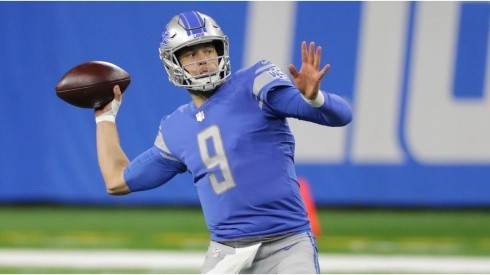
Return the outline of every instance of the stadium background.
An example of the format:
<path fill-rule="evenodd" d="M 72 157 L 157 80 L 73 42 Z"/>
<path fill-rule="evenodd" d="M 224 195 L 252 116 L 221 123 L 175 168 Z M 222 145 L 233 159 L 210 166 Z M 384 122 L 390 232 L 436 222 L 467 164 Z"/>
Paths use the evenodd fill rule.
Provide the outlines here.
<path fill-rule="evenodd" d="M 287 63 L 300 64 L 299 46 L 302 40 L 313 41 L 324 48 L 323 61 L 333 66 L 322 83 L 322 89 L 340 94 L 353 105 L 354 122 L 345 128 L 331 129 L 289 120 L 297 141 L 296 158 L 298 175 L 309 181 L 317 205 L 328 210 L 320 212 L 322 223 L 328 223 L 331 239 L 320 241 L 320 250 L 329 252 L 410 253 L 411 249 L 359 249 L 359 243 L 367 243 L 377 234 L 383 235 L 377 244 L 403 240 L 405 246 L 415 242 L 426 246 L 417 252 L 489 255 L 488 210 L 490 203 L 490 105 L 488 95 L 490 91 L 490 4 L 486 2 L 229 2 L 182 2 L 0 2 L 0 149 L 0 211 L 0 247 L 44 247 L 115 248 L 106 239 L 113 240 L 110 226 L 125 228 L 127 235 L 147 236 L 149 240 L 127 237 L 136 242 L 122 247 L 142 249 L 181 249 L 185 233 L 199 244 L 190 248 L 204 249 L 207 238 L 199 211 L 167 226 L 180 233 L 163 237 L 167 229 L 157 219 L 170 214 L 164 207 L 196 207 L 199 201 L 189 174 L 179 175 L 164 186 L 151 191 L 120 197 L 107 196 L 97 163 L 95 144 L 95 126 L 92 111 L 70 106 L 55 96 L 54 87 L 61 75 L 75 65 L 90 60 L 106 60 L 125 68 L 133 77 L 117 119 L 122 145 L 131 159 L 153 144 L 160 118 L 190 100 L 187 92 L 171 85 L 158 57 L 160 35 L 166 22 L 181 11 L 198 10 L 215 18 L 230 38 L 232 67 L 233 72 L 266 57 L 285 70 Z M 476 213 L 433 212 L 421 214 L 390 212 L 338 212 L 334 209 L 352 206 L 363 208 L 458 209 L 479 208 Z M 53 204 L 61 208 L 30 208 L 26 211 L 8 205 L 26 205 Z M 78 243 L 64 246 L 52 240 L 77 239 Z M 157 233 L 171 244 L 156 243 L 150 237 Z M 446 243 L 465 243 L 460 250 L 449 250 Z M 120 207 L 150 207 L 148 212 L 125 208 L 119 212 Z M 77 206 L 96 206 L 96 211 L 79 210 Z M 354 242 L 357 249 L 345 248 Z"/>
<path fill-rule="evenodd" d="M 105 194 L 102 179 L 97 165 L 93 116 L 91 111 L 70 106 L 55 96 L 54 86 L 63 73 L 75 65 L 90 60 L 107 60 L 124 68 L 133 76 L 118 119 L 122 145 L 131 159 L 153 144 L 160 118 L 189 100 L 188 93 L 169 84 L 158 55 L 160 35 L 168 19 L 181 11 L 199 10 L 215 17 L 230 38 L 233 71 L 267 57 L 284 69 L 288 63 L 300 64 L 299 48 L 302 40 L 313 41 L 325 48 L 323 60 L 333 66 L 322 84 L 322 89 L 340 94 L 352 103 L 354 122 L 344 129 L 329 129 L 289 120 L 297 138 L 297 174 L 309 180 L 318 205 L 421 206 L 490 206 L 490 148 L 489 59 L 489 3 L 476 2 L 228 2 L 6 2 L 0 4 L 0 64 L 1 115 L 0 201 L 4 203 L 45 202 L 76 204 L 198 204 L 197 197 L 189 174 L 178 176 L 165 186 L 154 191 L 122 197 L 112 198 Z"/>

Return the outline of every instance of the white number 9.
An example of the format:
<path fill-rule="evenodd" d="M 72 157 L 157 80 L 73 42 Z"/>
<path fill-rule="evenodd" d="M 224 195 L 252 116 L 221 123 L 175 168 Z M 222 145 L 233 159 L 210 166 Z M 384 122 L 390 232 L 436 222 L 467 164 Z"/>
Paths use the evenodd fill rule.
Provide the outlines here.
<path fill-rule="evenodd" d="M 224 149 L 219 127 L 215 125 L 212 125 L 201 132 L 197 134 L 198 145 L 202 161 L 206 167 L 206 168 L 210 170 L 218 166 L 222 175 L 222 179 L 220 182 L 215 172 L 209 172 L 208 175 L 210 182 L 215 193 L 219 195 L 232 188 L 236 185 L 230 170 L 230 167 Z M 210 154 L 213 148 L 215 153 Z M 212 144 L 210 149 L 208 144 Z"/>

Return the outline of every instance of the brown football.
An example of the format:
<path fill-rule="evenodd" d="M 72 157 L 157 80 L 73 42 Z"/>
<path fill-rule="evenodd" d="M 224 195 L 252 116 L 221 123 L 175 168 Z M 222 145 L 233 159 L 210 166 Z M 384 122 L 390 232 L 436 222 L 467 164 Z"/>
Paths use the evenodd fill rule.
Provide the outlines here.
<path fill-rule="evenodd" d="M 118 84 L 123 93 L 130 83 L 130 75 L 123 69 L 114 64 L 103 61 L 89 61 L 75 66 L 62 76 L 56 85 L 56 95 L 66 102 L 75 106 L 83 108 L 97 108 L 103 106 L 112 101 L 114 97 L 113 92 L 113 87 Z"/>

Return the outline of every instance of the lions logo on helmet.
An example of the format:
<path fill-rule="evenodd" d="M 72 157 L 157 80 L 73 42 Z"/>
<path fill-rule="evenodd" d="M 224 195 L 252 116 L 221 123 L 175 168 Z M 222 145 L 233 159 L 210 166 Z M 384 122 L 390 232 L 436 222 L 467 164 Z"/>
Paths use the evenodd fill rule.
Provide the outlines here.
<path fill-rule="evenodd" d="M 231 75 L 231 69 L 229 57 L 229 46 L 228 39 L 214 19 L 204 14 L 195 11 L 191 11 L 174 16 L 167 25 L 165 30 L 162 34 L 159 51 L 162 62 L 171 82 L 178 87 L 183 87 L 189 90 L 200 91 L 204 92 L 213 90 L 223 83 L 227 77 Z M 182 48 L 210 42 L 213 43 L 218 54 L 218 71 L 214 73 L 209 74 L 209 76 L 198 78 L 193 77 L 185 71 L 177 59 L 176 52 Z"/>
<path fill-rule="evenodd" d="M 168 44 L 168 40 L 169 34 L 167 27 L 166 30 L 162 33 L 162 37 L 160 45 L 164 45 L 164 46 Z"/>

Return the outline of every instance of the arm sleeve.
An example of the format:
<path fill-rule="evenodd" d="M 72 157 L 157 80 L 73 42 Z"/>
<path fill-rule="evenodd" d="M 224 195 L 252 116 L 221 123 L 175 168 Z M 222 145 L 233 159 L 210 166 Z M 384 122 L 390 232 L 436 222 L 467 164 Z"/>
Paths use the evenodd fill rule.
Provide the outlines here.
<path fill-rule="evenodd" d="M 266 97 L 266 104 L 269 108 L 271 112 L 278 116 L 291 117 L 312 122 L 323 125 L 335 127 L 340 126 L 344 126 L 351 122 L 352 118 L 352 114 L 350 106 L 344 99 L 337 95 L 320 91 L 318 91 L 323 93 L 325 100 L 321 106 L 314 108 L 306 102 L 301 94 L 295 87 L 287 86 L 280 86 L 268 91 Z"/>
<path fill-rule="evenodd" d="M 185 165 L 177 161 L 166 157 L 155 145 L 153 147 L 144 152 L 131 161 L 124 171 L 124 178 L 129 188 L 132 192 L 147 190 L 155 188 L 160 186 L 172 179 L 174 176 L 187 170 Z"/>

